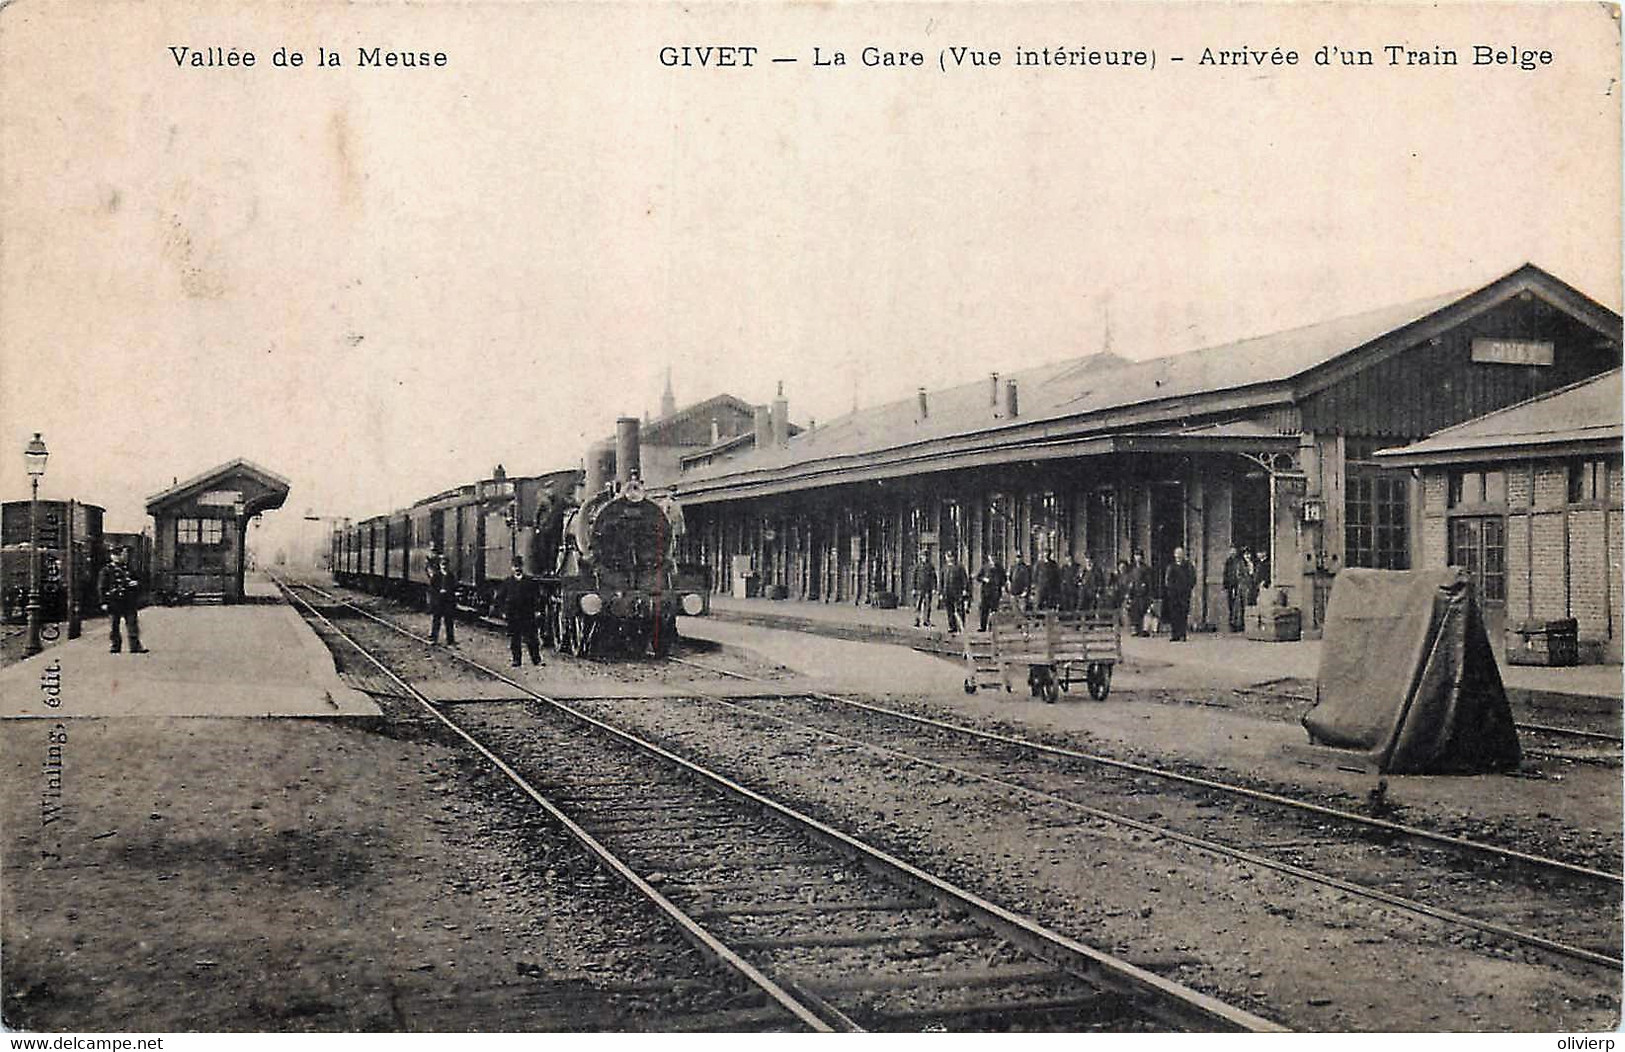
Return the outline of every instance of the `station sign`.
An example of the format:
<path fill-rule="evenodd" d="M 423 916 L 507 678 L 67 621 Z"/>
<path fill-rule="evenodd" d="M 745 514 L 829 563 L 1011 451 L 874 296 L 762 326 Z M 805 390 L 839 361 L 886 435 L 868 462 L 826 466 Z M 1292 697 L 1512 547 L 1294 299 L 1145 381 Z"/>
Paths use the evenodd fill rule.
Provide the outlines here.
<path fill-rule="evenodd" d="M 211 491 L 203 494 L 198 498 L 196 503 L 201 506 L 234 507 L 237 502 L 243 499 L 241 491 Z"/>
<path fill-rule="evenodd" d="M 1541 341 L 1479 337 L 1473 339 L 1471 346 L 1471 360 L 1476 363 L 1484 363 L 1535 366 L 1550 366 L 1554 364 L 1555 344 L 1551 341 Z"/>

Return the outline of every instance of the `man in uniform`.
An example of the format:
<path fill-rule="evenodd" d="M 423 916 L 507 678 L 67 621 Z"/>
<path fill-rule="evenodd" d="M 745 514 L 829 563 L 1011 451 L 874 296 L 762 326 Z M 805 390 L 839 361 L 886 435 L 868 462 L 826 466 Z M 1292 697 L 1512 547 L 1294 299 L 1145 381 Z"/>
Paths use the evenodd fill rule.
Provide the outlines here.
<path fill-rule="evenodd" d="M 512 575 L 502 584 L 504 609 L 510 646 L 512 667 L 520 667 L 522 663 L 522 644 L 528 649 L 533 666 L 543 664 L 536 620 L 540 594 L 538 579 L 525 574 L 523 557 L 515 556 Z"/>
<path fill-rule="evenodd" d="M 1227 597 L 1229 629 L 1234 632 L 1242 632 L 1245 628 L 1245 608 L 1247 604 L 1250 587 L 1246 580 L 1248 570 L 1246 562 L 1233 545 L 1228 551 L 1223 570 L 1223 587 Z"/>
<path fill-rule="evenodd" d="M 1008 590 L 1018 609 L 1025 610 L 1032 608 L 1029 593 L 1032 582 L 1031 569 L 1025 561 L 1023 553 L 1018 550 L 1008 576 Z"/>
<path fill-rule="evenodd" d="M 969 589 L 969 582 L 964 568 L 958 564 L 956 557 L 952 550 L 944 553 L 945 564 L 942 576 L 943 603 L 946 611 L 950 635 L 957 633 L 964 621 L 967 611 L 967 596 Z"/>
<path fill-rule="evenodd" d="M 1127 601 L 1130 626 L 1137 637 L 1151 634 L 1145 630 L 1145 619 L 1151 603 L 1152 579 L 1150 568 L 1146 565 L 1143 552 L 1136 550 L 1123 583 Z"/>
<path fill-rule="evenodd" d="M 128 547 L 114 548 L 111 561 L 100 572 L 97 586 L 101 605 L 110 617 L 110 653 L 120 653 L 122 646 L 120 619 L 124 620 L 128 631 L 131 653 L 147 653 L 140 640 L 137 610 L 138 596 L 138 583 L 128 567 Z"/>
<path fill-rule="evenodd" d="M 980 630 L 984 632 L 988 630 L 990 616 L 997 610 L 1005 584 L 1005 572 L 996 556 L 988 556 L 977 578 L 980 586 L 979 597 Z"/>
<path fill-rule="evenodd" d="M 431 643 L 437 643 L 442 620 L 445 626 L 447 646 L 456 646 L 455 632 L 456 590 L 456 581 L 450 571 L 449 561 L 443 554 L 431 553 L 428 563 L 431 615 Z"/>
<path fill-rule="evenodd" d="M 1033 590 L 1036 594 L 1036 607 L 1041 610 L 1053 610 L 1060 607 L 1061 571 L 1050 550 L 1045 549 L 1035 567 Z"/>
<path fill-rule="evenodd" d="M 912 583 L 915 597 L 915 627 L 931 627 L 931 615 L 937 584 L 937 573 L 931 562 L 929 552 L 922 550 L 919 556 L 919 561 L 914 570 Z"/>
<path fill-rule="evenodd" d="M 1173 552 L 1173 561 L 1166 574 L 1163 598 L 1163 613 L 1170 626 L 1170 640 L 1174 642 L 1185 641 L 1192 592 L 1196 584 L 1196 575 L 1193 564 L 1186 559 L 1185 549 L 1178 547 Z"/>

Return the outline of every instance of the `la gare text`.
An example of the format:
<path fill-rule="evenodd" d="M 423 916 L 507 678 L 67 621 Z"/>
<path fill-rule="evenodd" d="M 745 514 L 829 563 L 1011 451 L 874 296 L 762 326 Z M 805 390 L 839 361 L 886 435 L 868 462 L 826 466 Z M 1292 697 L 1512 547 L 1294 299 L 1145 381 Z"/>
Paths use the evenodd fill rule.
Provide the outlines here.
<path fill-rule="evenodd" d="M 350 65 L 359 68 L 430 68 L 447 66 L 450 61 L 446 52 L 392 50 L 381 47 L 356 47 L 354 57 L 347 63 L 339 51 L 320 47 L 310 56 L 299 50 L 281 47 L 270 53 L 269 62 L 274 67 L 295 68 L 307 65 L 328 68 Z M 190 46 L 172 45 L 167 48 L 176 66 L 182 68 L 249 68 L 261 63 L 261 57 L 254 50 L 213 46 L 195 48 Z"/>

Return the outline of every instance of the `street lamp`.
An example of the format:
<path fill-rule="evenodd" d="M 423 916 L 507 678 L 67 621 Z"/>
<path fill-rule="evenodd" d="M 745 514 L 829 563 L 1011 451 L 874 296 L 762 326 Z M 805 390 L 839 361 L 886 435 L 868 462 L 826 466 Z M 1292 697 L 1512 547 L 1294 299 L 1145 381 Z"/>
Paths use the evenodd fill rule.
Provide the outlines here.
<path fill-rule="evenodd" d="M 236 572 L 237 594 L 237 601 L 241 602 L 245 600 L 244 589 L 246 538 L 245 502 L 239 494 L 233 505 L 238 530 L 237 543 L 237 568 Z"/>
<path fill-rule="evenodd" d="M 40 433 L 36 432 L 24 451 L 26 469 L 31 481 L 30 526 L 30 591 L 26 609 L 28 627 L 26 649 L 26 655 L 36 654 L 43 650 L 40 636 L 41 592 L 41 568 L 38 529 L 38 497 L 39 481 L 45 472 L 48 452 Z"/>

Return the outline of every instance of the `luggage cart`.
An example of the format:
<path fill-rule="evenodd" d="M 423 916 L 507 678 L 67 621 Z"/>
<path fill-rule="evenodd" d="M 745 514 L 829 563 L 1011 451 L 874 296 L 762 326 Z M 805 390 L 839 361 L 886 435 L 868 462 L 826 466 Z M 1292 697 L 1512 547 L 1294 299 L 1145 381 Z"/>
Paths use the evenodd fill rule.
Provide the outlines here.
<path fill-rule="evenodd" d="M 1025 665 L 1030 694 L 1053 703 L 1081 677 L 1093 699 L 1104 701 L 1109 694 L 1113 667 L 1121 658 L 1121 638 L 1113 611 L 1082 613 L 999 611 L 989 622 L 989 632 L 966 632 L 967 676 L 963 684 L 967 694 L 998 688 L 1011 692 L 1011 667 Z"/>

